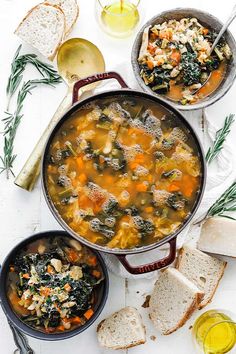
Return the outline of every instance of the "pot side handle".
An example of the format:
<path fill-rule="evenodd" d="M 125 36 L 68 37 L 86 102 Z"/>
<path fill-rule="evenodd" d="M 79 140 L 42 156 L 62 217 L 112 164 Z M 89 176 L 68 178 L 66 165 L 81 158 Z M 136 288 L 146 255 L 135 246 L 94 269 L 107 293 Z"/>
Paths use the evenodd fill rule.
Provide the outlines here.
<path fill-rule="evenodd" d="M 74 104 L 78 101 L 79 97 L 79 89 L 82 88 L 82 87 L 95 82 L 104 80 L 109 79 L 115 79 L 118 81 L 122 88 L 128 88 L 128 86 L 121 76 L 116 72 L 110 71 L 111 72 L 99 73 L 80 80 L 74 84 L 73 91 L 72 104 Z"/>
<path fill-rule="evenodd" d="M 127 255 L 115 255 L 117 256 L 119 260 L 128 272 L 132 274 L 142 274 L 150 272 L 161 269 L 168 266 L 169 265 L 175 260 L 176 254 L 176 237 L 168 242 L 170 246 L 169 254 L 165 257 L 161 259 L 151 263 L 138 266 L 133 266 L 129 263 L 127 259 Z"/>

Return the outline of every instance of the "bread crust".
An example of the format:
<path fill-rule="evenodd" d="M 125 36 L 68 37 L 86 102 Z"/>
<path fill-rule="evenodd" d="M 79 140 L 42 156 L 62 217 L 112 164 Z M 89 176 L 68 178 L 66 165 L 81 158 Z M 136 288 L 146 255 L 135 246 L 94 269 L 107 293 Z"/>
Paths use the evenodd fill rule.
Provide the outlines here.
<path fill-rule="evenodd" d="M 195 298 L 183 317 L 174 328 L 168 331 L 162 333 L 165 335 L 168 335 L 174 332 L 183 326 L 191 316 L 195 310 L 199 308 L 199 304 L 201 301 L 204 295 L 204 293 L 202 292 L 200 292 L 196 294 Z"/>
<path fill-rule="evenodd" d="M 205 302 L 201 303 L 203 302 L 200 303 L 198 309 L 199 307 L 199 310 L 203 308 L 210 303 L 211 303 L 212 300 L 218 287 L 219 283 L 222 278 L 224 274 L 225 269 L 227 265 L 227 262 L 224 261 L 222 265 L 222 268 L 220 276 L 212 293 L 212 295 L 208 300 L 208 301 L 204 303 Z"/>
<path fill-rule="evenodd" d="M 79 7 L 77 1 L 78 0 L 74 0 L 74 1 L 76 5 L 76 10 L 77 10 L 75 18 L 71 26 L 65 33 L 65 37 L 69 35 L 69 34 L 72 30 L 78 18 L 79 14 Z"/>
<path fill-rule="evenodd" d="M 76 15 L 74 20 L 70 27 L 70 28 L 67 29 L 66 26 L 66 19 L 65 22 L 65 27 L 64 34 L 64 38 L 66 38 L 72 30 L 78 18 L 79 14 L 79 7 L 77 1 L 78 0 L 71 0 L 74 1 L 76 9 Z M 50 4 L 51 6 L 50 1 L 45 0 L 44 4 L 45 3 Z M 61 7 L 59 6 L 61 5 L 54 5 L 57 6 L 63 11 Z M 53 7 L 53 4 L 52 5 Z"/>
<path fill-rule="evenodd" d="M 214 296 L 220 281 L 222 278 L 224 274 L 225 269 L 227 265 L 227 263 L 226 261 L 222 261 L 222 267 L 221 272 L 215 287 L 210 298 L 205 302 L 201 302 L 198 307 L 199 310 L 203 308 L 211 302 Z M 183 255 L 184 249 L 183 247 L 179 250 L 178 254 L 178 258 L 177 256 L 175 268 L 179 270 L 180 265 Z M 199 251 L 198 248 L 197 250 Z M 201 250 L 200 252 L 202 252 Z M 205 253 L 204 251 L 203 253 Z"/>
<path fill-rule="evenodd" d="M 107 346 L 100 343 L 101 346 L 105 348 L 116 350 L 128 349 L 139 345 L 144 344 L 146 343 L 146 339 L 142 339 L 142 340 L 137 341 L 129 345 L 125 346 Z M 98 325 L 96 331 L 98 333 L 102 327 L 106 319 L 103 319 Z M 146 329 L 142 322 L 141 325 L 144 331 L 144 332 L 146 336 Z M 114 315 L 120 311 L 116 311 L 116 312 L 112 314 Z M 142 319 L 140 313 L 139 314 L 139 315 L 142 321 Z"/>
<path fill-rule="evenodd" d="M 40 6 L 42 5 L 47 6 L 53 7 L 60 11 L 63 15 L 64 26 L 64 30 L 61 37 L 59 42 L 52 55 L 47 58 L 52 61 L 53 61 L 58 50 L 63 40 L 66 26 L 65 18 L 65 14 L 64 13 L 60 7 L 56 5 L 52 5 L 46 2 L 44 2 L 38 4 L 29 10 L 25 17 L 22 20 L 14 32 L 17 36 L 17 33 L 19 29 L 24 22 L 29 16 L 32 12 Z M 29 45 L 31 45 L 36 49 L 38 49 L 31 44 Z"/>

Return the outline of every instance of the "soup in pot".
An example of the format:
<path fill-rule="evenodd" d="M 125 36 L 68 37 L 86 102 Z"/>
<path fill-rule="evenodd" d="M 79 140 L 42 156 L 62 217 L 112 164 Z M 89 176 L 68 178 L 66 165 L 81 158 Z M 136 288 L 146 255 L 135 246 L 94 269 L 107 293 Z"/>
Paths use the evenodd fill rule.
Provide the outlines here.
<path fill-rule="evenodd" d="M 123 95 L 96 101 L 84 106 L 61 125 L 51 142 L 48 154 L 46 169 L 46 178 L 47 190 L 56 210 L 64 221 L 74 232 L 93 243 L 111 248 L 129 249 L 154 243 L 177 231 L 187 219 L 192 211 L 200 189 L 202 174 L 202 168 L 195 141 L 190 132 L 175 115 L 163 107 L 146 98 L 131 97 Z"/>

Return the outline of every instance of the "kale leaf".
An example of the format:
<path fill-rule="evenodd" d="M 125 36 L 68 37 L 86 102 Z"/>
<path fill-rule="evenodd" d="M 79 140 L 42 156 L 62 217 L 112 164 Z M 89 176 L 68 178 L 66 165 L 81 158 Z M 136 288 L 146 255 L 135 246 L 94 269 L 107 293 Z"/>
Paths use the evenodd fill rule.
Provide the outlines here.
<path fill-rule="evenodd" d="M 182 54 L 181 64 L 182 68 L 183 75 L 182 76 L 183 83 L 188 86 L 195 84 L 200 82 L 201 72 L 201 68 L 196 58 L 196 54 L 194 53 L 187 52 Z"/>

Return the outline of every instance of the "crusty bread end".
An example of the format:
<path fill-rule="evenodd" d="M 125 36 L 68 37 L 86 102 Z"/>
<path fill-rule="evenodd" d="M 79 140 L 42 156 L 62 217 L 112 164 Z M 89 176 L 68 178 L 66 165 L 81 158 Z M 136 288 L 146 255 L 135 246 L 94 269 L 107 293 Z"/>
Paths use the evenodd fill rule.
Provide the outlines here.
<path fill-rule="evenodd" d="M 106 319 L 102 320 L 99 324 L 97 328 L 97 335 L 99 343 L 103 347 L 112 349 L 116 350 L 121 349 L 126 349 L 142 344 L 146 343 L 146 333 L 144 325 L 143 325 L 141 316 L 135 308 L 128 306 L 114 313 Z"/>
<path fill-rule="evenodd" d="M 201 290 L 205 293 L 204 297 L 199 305 L 199 309 L 201 309 L 211 302 L 214 295 L 216 291 L 220 281 L 224 273 L 227 262 L 211 256 L 195 248 L 193 248 L 185 244 L 180 250 L 178 255 L 176 264 L 176 268 L 198 287 Z"/>
<path fill-rule="evenodd" d="M 55 5 L 52 5 L 45 2 L 46 3 L 41 3 L 32 8 L 23 19 L 20 23 L 16 29 L 14 33 L 20 37 L 23 40 L 38 50 L 42 55 L 46 56 L 49 60 L 53 60 L 56 54 L 58 49 L 61 44 L 64 37 L 65 29 L 65 16 L 62 10 L 59 6 Z M 28 35 L 23 31 L 27 29 L 22 28 L 26 22 L 29 21 L 34 12 L 40 9 L 40 7 L 46 9 L 46 7 L 52 8 L 57 10 L 57 14 L 60 16 L 60 20 L 63 21 L 61 30 L 59 34 L 58 35 L 58 39 L 57 44 L 49 51 L 52 52 L 48 55 L 44 52 L 38 47 L 38 43 L 33 39 L 32 34 L 32 30 L 28 24 L 27 28 L 30 32 Z M 46 46 L 46 41 L 49 39 L 45 37 L 45 44 Z"/>

